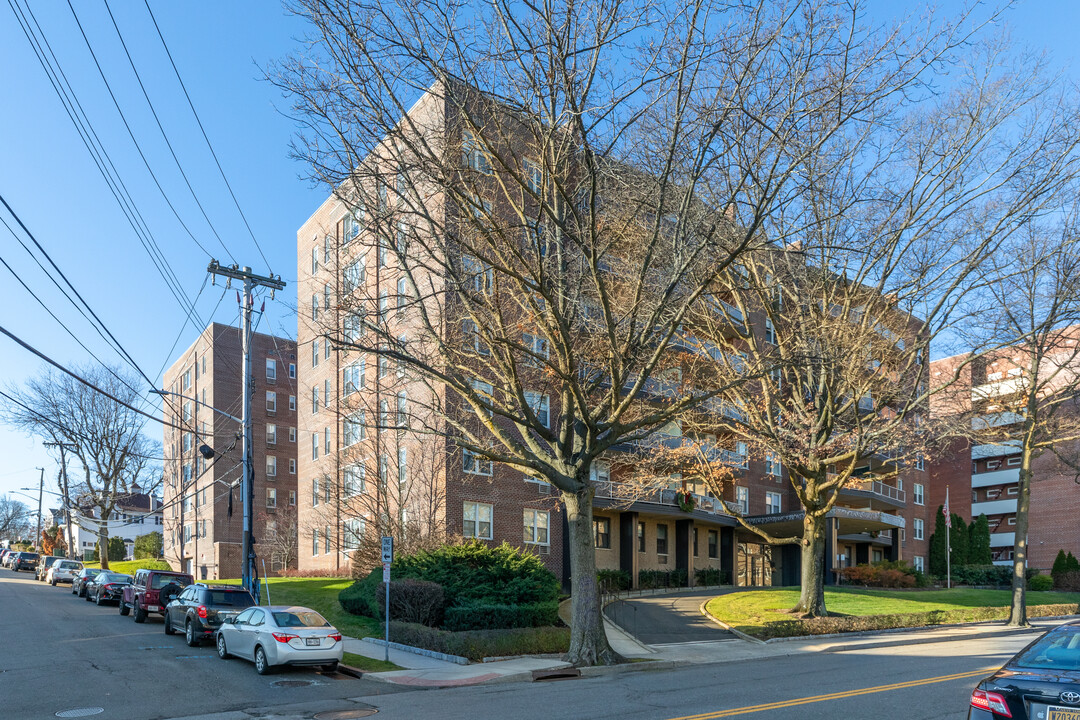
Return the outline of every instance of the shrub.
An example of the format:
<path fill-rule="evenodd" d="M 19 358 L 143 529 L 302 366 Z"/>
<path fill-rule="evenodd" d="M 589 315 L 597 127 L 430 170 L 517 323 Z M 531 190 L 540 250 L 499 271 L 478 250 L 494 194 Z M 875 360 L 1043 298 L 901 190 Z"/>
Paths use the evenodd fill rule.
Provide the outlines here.
<path fill-rule="evenodd" d="M 1080 592 L 1080 571 L 1066 571 L 1059 574 L 1053 578 L 1054 586 L 1056 590 L 1071 592 Z"/>
<path fill-rule="evenodd" d="M 914 570 L 901 563 L 883 562 L 870 565 L 859 565 L 843 568 L 839 571 L 841 576 L 851 584 L 873 587 L 892 588 L 908 588 L 917 586 L 917 578 Z"/>
<path fill-rule="evenodd" d="M 677 587 L 685 587 L 687 584 L 687 574 L 685 570 L 673 570 L 669 571 L 659 570 L 640 570 L 638 578 L 639 582 L 639 587 L 643 589 Z"/>
<path fill-rule="evenodd" d="M 695 584 L 703 586 L 724 585 L 729 583 L 728 577 L 728 573 L 718 568 L 704 568 L 695 570 Z"/>
<path fill-rule="evenodd" d="M 1035 591 L 1048 591 L 1052 589 L 1054 585 L 1054 579 L 1048 575 L 1037 575 L 1028 579 L 1028 590 Z"/>
<path fill-rule="evenodd" d="M 348 573 L 340 570 L 328 569 L 314 569 L 302 570 L 286 568 L 276 572 L 278 577 L 289 578 L 324 578 L 343 579 L 349 577 Z"/>
<path fill-rule="evenodd" d="M 629 572 L 619 569 L 602 569 L 597 572 L 598 582 L 602 593 L 613 593 L 630 589 L 631 583 L 631 577 Z"/>
<path fill-rule="evenodd" d="M 375 596 L 378 586 L 377 582 L 373 588 L 368 588 L 366 581 L 358 581 L 343 589 L 338 596 L 339 602 L 344 610 L 350 614 L 363 615 L 378 617 L 378 608 Z"/>
<path fill-rule="evenodd" d="M 557 600 L 544 602 L 518 605 L 510 605 L 471 603 L 447 609 L 443 629 L 450 631 L 460 631 L 553 626 L 560 624 Z"/>
<path fill-rule="evenodd" d="M 1066 553 L 1065 549 L 1059 549 L 1059 551 L 1055 558 L 1051 571 L 1051 576 L 1055 577 L 1069 570 Z"/>
<path fill-rule="evenodd" d="M 444 595 L 442 587 L 436 583 L 420 580 L 404 579 L 390 582 L 390 619 L 411 623 L 417 623 L 434 627 L 438 626 L 442 623 L 444 607 Z M 376 593 L 379 617 L 385 617 L 386 583 L 380 582 Z"/>
<path fill-rule="evenodd" d="M 486 657 L 537 654 L 565 653 L 569 650 L 570 629 L 563 627 L 518 628 L 495 630 L 476 630 L 460 632 L 450 632 L 416 624 L 396 622 L 391 622 L 390 635 L 392 641 L 439 652 L 466 657 L 471 660 L 478 661 Z"/>

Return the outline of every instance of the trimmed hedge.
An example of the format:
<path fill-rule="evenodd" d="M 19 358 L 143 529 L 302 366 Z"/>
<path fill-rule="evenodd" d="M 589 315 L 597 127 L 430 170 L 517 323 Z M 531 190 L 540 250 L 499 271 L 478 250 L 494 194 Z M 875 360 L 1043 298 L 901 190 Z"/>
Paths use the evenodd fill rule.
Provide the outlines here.
<path fill-rule="evenodd" d="M 1074 592 L 1080 592 L 1080 571 L 1066 571 L 1053 576 L 1054 585 L 1054 589 L 1063 591 Z"/>
<path fill-rule="evenodd" d="M 657 570 L 640 570 L 638 575 L 639 587 L 645 589 L 675 587 L 685 587 L 688 583 L 687 571 L 678 569 L 669 571 Z"/>
<path fill-rule="evenodd" d="M 405 579 L 390 582 L 390 616 L 404 622 L 417 623 L 434 627 L 442 624 L 444 609 L 444 595 L 442 587 L 436 583 L 421 580 Z M 386 584 L 380 582 L 377 595 L 380 616 L 385 618 Z"/>
<path fill-rule="evenodd" d="M 631 586 L 631 576 L 629 572 L 619 569 L 602 569 L 597 572 L 598 582 L 602 593 L 611 593 L 628 590 Z"/>
<path fill-rule="evenodd" d="M 920 613 L 888 614 L 865 616 L 842 616 L 785 620 L 767 623 L 763 626 L 750 626 L 738 628 L 747 634 L 762 639 L 807 636 L 876 630 L 1004 620 L 1009 619 L 1010 607 L 974 607 L 951 611 L 938 610 Z M 1080 604 L 1057 604 L 1032 606 L 1027 607 L 1028 617 L 1066 616 L 1080 614 Z"/>
<path fill-rule="evenodd" d="M 1054 579 L 1048 575 L 1037 575 L 1030 578 L 1027 583 L 1027 589 L 1031 591 L 1049 591 L 1053 589 L 1054 583 Z"/>
<path fill-rule="evenodd" d="M 558 602 L 542 602 L 518 605 L 471 603 L 446 609 L 442 627 L 449 631 L 461 631 L 552 626 L 561 625 L 558 613 Z"/>
<path fill-rule="evenodd" d="M 996 565 L 965 565 L 953 567 L 950 572 L 954 584 L 963 584 L 973 586 L 1011 586 L 1013 570 L 1012 564 L 1000 566 Z M 1028 580 L 1037 575 L 1039 571 L 1033 568 L 1028 568 L 1026 575 Z"/>
<path fill-rule="evenodd" d="M 840 576 L 850 584 L 869 587 L 892 588 L 911 588 L 916 586 L 916 579 L 913 573 L 908 573 L 900 569 L 863 564 L 850 567 L 845 567 L 839 570 Z"/>
<path fill-rule="evenodd" d="M 722 585 L 730 584 L 729 573 L 718 568 L 703 568 L 695 570 L 695 584 L 707 586 Z"/>
<path fill-rule="evenodd" d="M 508 656 L 531 654 L 560 654 L 569 651 L 570 629 L 563 627 L 544 627 L 450 632 L 416 624 L 392 621 L 390 625 L 390 636 L 392 641 L 443 653 L 462 656 L 474 661 L 479 661 L 486 657 Z"/>

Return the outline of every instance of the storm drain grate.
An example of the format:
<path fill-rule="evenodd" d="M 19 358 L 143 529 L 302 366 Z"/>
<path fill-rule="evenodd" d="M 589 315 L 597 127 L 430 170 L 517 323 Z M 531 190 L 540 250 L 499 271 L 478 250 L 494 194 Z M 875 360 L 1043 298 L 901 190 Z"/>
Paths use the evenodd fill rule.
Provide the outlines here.
<path fill-rule="evenodd" d="M 100 707 L 90 707 L 86 708 L 78 708 L 55 713 L 55 717 L 66 718 L 77 718 L 93 716 L 104 712 L 104 709 Z"/>
<path fill-rule="evenodd" d="M 376 708 L 370 707 L 369 708 L 322 712 L 314 715 L 314 720 L 352 720 L 359 718 L 367 717 L 375 714 L 379 711 Z"/>

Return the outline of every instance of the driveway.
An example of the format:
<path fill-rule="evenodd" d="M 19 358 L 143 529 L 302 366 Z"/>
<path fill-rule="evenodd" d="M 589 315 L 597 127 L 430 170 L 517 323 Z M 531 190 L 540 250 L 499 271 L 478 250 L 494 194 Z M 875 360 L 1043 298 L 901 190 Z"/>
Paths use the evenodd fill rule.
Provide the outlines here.
<path fill-rule="evenodd" d="M 699 610 L 703 602 L 724 592 L 723 590 L 713 589 L 708 591 L 649 596 L 620 600 L 608 605 L 605 611 L 609 619 L 643 643 L 650 645 L 659 645 L 679 643 L 736 640 L 736 636 L 705 617 Z"/>

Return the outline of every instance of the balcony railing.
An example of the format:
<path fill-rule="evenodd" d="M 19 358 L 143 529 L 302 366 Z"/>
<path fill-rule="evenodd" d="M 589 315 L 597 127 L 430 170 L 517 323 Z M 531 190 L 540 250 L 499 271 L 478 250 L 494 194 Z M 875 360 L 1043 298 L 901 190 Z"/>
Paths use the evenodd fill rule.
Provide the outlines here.
<path fill-rule="evenodd" d="M 632 486 L 612 480 L 595 481 L 596 492 L 595 497 L 623 501 L 627 503 L 638 502 L 650 503 L 674 507 L 679 507 L 676 497 L 682 491 L 666 488 L 647 489 Z M 694 493 L 690 493 L 695 502 L 695 509 L 711 514 L 731 514 L 725 511 L 723 502 L 710 496 Z"/>
<path fill-rule="evenodd" d="M 866 492 L 897 502 L 902 503 L 906 503 L 906 495 L 905 491 L 876 480 L 870 480 L 862 482 L 847 485 L 842 490 L 852 490 Z"/>

